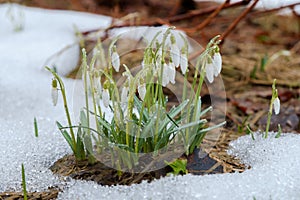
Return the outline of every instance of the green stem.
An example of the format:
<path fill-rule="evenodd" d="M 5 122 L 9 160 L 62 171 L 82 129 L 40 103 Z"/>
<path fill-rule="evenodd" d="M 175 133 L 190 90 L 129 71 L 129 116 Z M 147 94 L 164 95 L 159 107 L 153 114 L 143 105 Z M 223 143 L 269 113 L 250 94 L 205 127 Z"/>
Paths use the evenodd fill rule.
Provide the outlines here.
<path fill-rule="evenodd" d="M 264 137 L 265 138 L 269 137 L 268 136 L 269 129 L 271 121 L 272 114 L 273 104 L 273 96 L 271 102 L 270 107 L 268 113 L 267 121 L 265 134 Z"/>
<path fill-rule="evenodd" d="M 28 199 L 27 194 L 26 184 L 25 171 L 23 163 L 22 163 L 21 167 L 22 173 L 22 182 L 23 192 L 24 200 L 27 200 Z"/>
<path fill-rule="evenodd" d="M 62 94 L 63 100 L 65 111 L 67 118 L 68 124 L 70 128 L 70 134 L 72 139 L 74 152 L 77 152 L 77 149 L 75 136 L 74 132 L 72 128 L 72 124 L 70 115 L 69 111 L 66 97 L 65 88 L 64 84 L 62 80 L 55 71 L 47 66 L 45 68 L 53 74 L 53 75 L 57 80 L 60 86 L 60 89 Z"/>

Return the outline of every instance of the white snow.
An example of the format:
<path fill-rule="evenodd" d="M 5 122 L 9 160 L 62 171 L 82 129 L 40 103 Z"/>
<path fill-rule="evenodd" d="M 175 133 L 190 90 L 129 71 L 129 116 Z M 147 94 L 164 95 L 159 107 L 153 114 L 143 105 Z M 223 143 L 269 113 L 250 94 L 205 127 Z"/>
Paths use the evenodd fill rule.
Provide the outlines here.
<path fill-rule="evenodd" d="M 51 96 L 51 75 L 42 68 L 53 54 L 69 45 L 74 46 L 61 56 L 58 61 L 54 59 L 49 64 L 56 64 L 59 74 L 65 74 L 71 71 L 77 61 L 79 52 L 73 27 L 75 24 L 80 30 L 84 30 L 108 26 L 111 19 L 103 16 L 67 11 L 53 11 L 33 8 L 19 7 L 25 15 L 24 30 L 20 32 L 14 32 L 11 24 L 5 15 L 9 5 L 4 3 L 0 8 L 0 125 L 0 192 L 11 190 L 21 191 L 21 164 L 24 163 L 28 190 L 33 191 L 41 191 L 46 189 L 50 186 L 58 186 L 64 189 L 59 195 L 59 199 L 213 199 L 277 199 L 300 199 L 300 155 L 300 135 L 286 134 L 277 139 L 274 138 L 275 133 L 271 133 L 268 139 L 262 139 L 261 135 L 255 135 L 256 140 L 252 140 L 250 136 L 244 136 L 231 143 L 230 153 L 238 157 L 251 168 L 243 173 L 197 176 L 189 175 L 163 178 L 149 183 L 144 182 L 133 186 L 118 186 L 110 187 L 100 186 L 92 182 L 78 181 L 59 178 L 51 173 L 49 166 L 64 154 L 71 153 L 65 141 L 56 128 L 55 121 L 65 122 L 62 102 L 60 98 L 56 107 L 52 107 Z M 39 129 L 39 138 L 34 138 L 33 123 L 34 116 L 37 118 Z M 72 88 L 75 80 L 64 79 L 67 88 Z M 68 101 L 72 100 L 71 90 L 68 90 Z"/>

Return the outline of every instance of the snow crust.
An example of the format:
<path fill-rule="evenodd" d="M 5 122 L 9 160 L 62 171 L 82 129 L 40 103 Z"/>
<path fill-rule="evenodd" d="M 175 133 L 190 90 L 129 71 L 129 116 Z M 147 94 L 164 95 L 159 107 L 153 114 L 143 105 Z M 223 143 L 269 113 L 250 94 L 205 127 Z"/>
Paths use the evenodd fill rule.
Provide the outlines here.
<path fill-rule="evenodd" d="M 72 153 L 56 127 L 55 121 L 65 122 L 62 102 L 59 98 L 57 107 L 53 107 L 50 96 L 50 85 L 52 76 L 42 68 L 53 54 L 69 45 L 73 45 L 69 53 L 62 54 L 59 62 L 55 63 L 59 73 L 66 74 L 73 69 L 79 54 L 73 27 L 75 25 L 82 30 L 108 26 L 111 19 L 103 16 L 67 11 L 53 11 L 33 8 L 19 7 L 24 13 L 25 19 L 24 30 L 20 32 L 14 32 L 12 27 L 5 15 L 9 5 L 4 3 L 0 8 L 0 130 L 0 192 L 12 190 L 21 191 L 21 164 L 24 162 L 28 191 L 42 191 L 54 185 L 64 189 L 59 195 L 59 199 L 213 199 L 299 199 L 300 195 L 300 144 L 300 136 L 293 134 L 285 134 L 275 140 L 275 133 L 270 133 L 269 139 L 263 139 L 259 133 L 254 134 L 256 139 L 252 140 L 250 136 L 244 136 L 231 143 L 229 153 L 239 158 L 252 168 L 242 173 L 197 176 L 190 175 L 163 178 L 152 182 L 129 186 L 119 186 L 109 187 L 97 185 L 92 182 L 80 181 L 57 177 L 50 172 L 49 166 L 64 154 Z M 39 129 L 39 138 L 34 137 L 33 122 L 34 117 L 37 118 Z M 75 81 L 64 78 L 66 88 L 72 88 Z M 72 100 L 71 91 L 68 91 L 68 101 Z"/>

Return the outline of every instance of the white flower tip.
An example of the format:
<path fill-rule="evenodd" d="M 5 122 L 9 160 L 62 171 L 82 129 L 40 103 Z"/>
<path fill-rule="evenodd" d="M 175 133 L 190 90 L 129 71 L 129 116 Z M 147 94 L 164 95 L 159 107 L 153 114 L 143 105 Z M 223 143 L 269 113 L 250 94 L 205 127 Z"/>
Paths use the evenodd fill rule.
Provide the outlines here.
<path fill-rule="evenodd" d="M 128 91 L 129 91 L 128 87 L 124 87 L 122 88 L 121 97 L 121 102 L 123 102 L 123 103 L 127 102 L 128 98 Z"/>
<path fill-rule="evenodd" d="M 146 93 L 146 85 L 144 84 L 140 85 L 138 87 L 138 92 L 141 99 L 144 100 Z"/>
<path fill-rule="evenodd" d="M 102 95 L 102 100 L 105 107 L 108 107 L 109 106 L 109 102 L 110 98 L 109 95 L 109 91 L 106 89 L 104 89 Z"/>
<path fill-rule="evenodd" d="M 213 61 L 215 69 L 215 76 L 218 76 L 220 73 L 222 69 L 222 58 L 220 53 L 215 53 L 213 57 Z"/>
<path fill-rule="evenodd" d="M 214 74 L 215 76 L 214 71 L 215 73 L 214 67 L 212 63 L 210 63 L 206 65 L 206 77 L 210 84 L 211 83 L 214 81 Z"/>
<path fill-rule="evenodd" d="M 162 82 L 162 86 L 164 87 L 168 84 L 170 80 L 169 75 L 169 66 L 166 64 L 165 63 L 163 67 Z"/>
<path fill-rule="evenodd" d="M 280 100 L 277 96 L 277 98 L 275 98 L 273 103 L 274 107 L 274 111 L 276 115 L 278 115 L 280 111 Z"/>
<path fill-rule="evenodd" d="M 176 44 L 172 44 L 171 49 L 171 55 L 172 61 L 176 67 L 178 67 L 180 63 L 180 51 L 177 45 Z"/>
<path fill-rule="evenodd" d="M 120 66 L 120 60 L 119 56 L 117 52 L 113 52 L 111 57 L 112 61 L 112 65 L 116 72 L 119 72 Z"/>
<path fill-rule="evenodd" d="M 186 55 L 181 55 L 180 63 L 180 67 L 183 75 L 184 74 L 187 72 L 188 65 L 188 61 L 186 57 Z"/>
<path fill-rule="evenodd" d="M 55 107 L 57 105 L 58 97 L 58 89 L 53 87 L 52 86 L 51 94 L 52 102 Z"/>

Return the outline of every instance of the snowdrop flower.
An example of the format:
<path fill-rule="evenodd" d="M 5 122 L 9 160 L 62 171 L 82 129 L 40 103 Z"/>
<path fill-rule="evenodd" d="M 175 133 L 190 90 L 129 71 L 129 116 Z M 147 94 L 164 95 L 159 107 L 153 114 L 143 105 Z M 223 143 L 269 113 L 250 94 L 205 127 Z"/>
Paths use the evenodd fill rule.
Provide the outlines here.
<path fill-rule="evenodd" d="M 122 89 L 121 96 L 121 102 L 124 103 L 128 101 L 128 97 L 129 87 L 128 86 L 124 86 Z"/>
<path fill-rule="evenodd" d="M 212 83 L 214 79 L 214 70 L 215 72 L 213 63 L 207 63 L 205 69 L 206 67 L 206 77 L 210 84 L 211 83 Z"/>
<path fill-rule="evenodd" d="M 214 77 L 216 77 L 220 74 L 222 67 L 222 59 L 220 54 L 219 52 L 214 54 L 211 60 L 207 61 L 206 66 L 206 78 L 208 79 L 209 83 L 212 83 L 214 81 Z"/>
<path fill-rule="evenodd" d="M 175 84 L 176 72 L 175 66 L 174 63 L 170 62 L 168 66 L 169 81 L 170 82 L 173 84 Z"/>
<path fill-rule="evenodd" d="M 180 67 L 183 75 L 184 74 L 187 72 L 188 66 L 188 57 L 187 53 L 183 48 L 182 51 L 180 58 Z"/>
<path fill-rule="evenodd" d="M 142 84 L 138 86 L 138 92 L 141 99 L 144 100 L 146 93 L 146 87 L 145 83 L 142 83 Z"/>
<path fill-rule="evenodd" d="M 105 107 L 108 107 L 109 105 L 110 96 L 109 95 L 109 90 L 108 89 L 104 89 L 102 93 L 102 100 Z"/>
<path fill-rule="evenodd" d="M 57 104 L 58 99 L 58 95 L 57 80 L 55 79 L 52 80 L 52 85 L 51 96 L 53 105 L 56 106 Z"/>
<path fill-rule="evenodd" d="M 94 80 L 94 87 L 96 91 L 101 91 L 102 89 L 101 80 L 100 75 L 99 77 L 95 77 Z"/>
<path fill-rule="evenodd" d="M 112 51 L 113 51 L 111 57 L 111 59 L 112 65 L 116 72 L 119 72 L 120 66 L 120 59 L 118 54 L 116 50 L 116 47 L 114 47 Z"/>
<path fill-rule="evenodd" d="M 214 73 L 215 78 L 216 77 L 220 74 L 222 67 L 222 61 L 221 54 L 218 52 L 213 55 Z"/>
<path fill-rule="evenodd" d="M 170 51 L 172 61 L 176 67 L 178 67 L 180 63 L 180 51 L 177 45 L 176 44 L 172 44 L 171 47 L 171 53 Z"/>
<path fill-rule="evenodd" d="M 167 68 L 169 68 L 167 64 L 164 64 L 163 67 L 162 82 L 162 86 L 165 87 L 169 82 L 169 69 Z"/>
<path fill-rule="evenodd" d="M 277 97 L 276 97 L 273 102 L 274 110 L 275 114 L 278 115 L 280 111 L 280 99 Z"/>
<path fill-rule="evenodd" d="M 176 44 L 176 40 L 174 35 L 173 34 L 170 36 L 171 44 L 171 50 L 170 54 L 172 61 L 176 67 L 178 67 L 180 63 L 180 50 Z"/>

